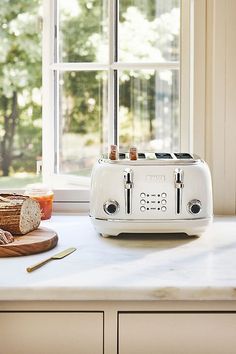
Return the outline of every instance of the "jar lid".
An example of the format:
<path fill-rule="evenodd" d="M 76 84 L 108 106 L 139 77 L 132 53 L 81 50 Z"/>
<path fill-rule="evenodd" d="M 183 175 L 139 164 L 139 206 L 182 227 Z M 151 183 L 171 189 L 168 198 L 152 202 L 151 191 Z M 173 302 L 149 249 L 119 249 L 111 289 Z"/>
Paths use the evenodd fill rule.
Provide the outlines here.
<path fill-rule="evenodd" d="M 36 184 L 30 184 L 26 186 L 25 194 L 28 195 L 42 195 L 50 193 L 48 192 L 52 193 L 51 189 L 46 185 L 44 184 L 38 183 L 34 183 Z"/>

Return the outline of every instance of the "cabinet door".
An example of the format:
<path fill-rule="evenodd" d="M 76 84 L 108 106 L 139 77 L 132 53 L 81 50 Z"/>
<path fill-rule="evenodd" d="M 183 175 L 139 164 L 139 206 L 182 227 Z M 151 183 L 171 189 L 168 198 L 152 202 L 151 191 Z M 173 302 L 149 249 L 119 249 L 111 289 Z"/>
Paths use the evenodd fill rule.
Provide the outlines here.
<path fill-rule="evenodd" d="M 119 316 L 119 349 L 118 354 L 204 354 L 236 354 L 236 314 L 232 313 L 131 313 L 121 314 Z"/>
<path fill-rule="evenodd" d="M 103 313 L 49 312 L 31 312 L 29 313 L 0 313 L 0 353 L 7 354 L 71 354 L 76 354 L 80 353 L 87 354 L 103 354 Z"/>

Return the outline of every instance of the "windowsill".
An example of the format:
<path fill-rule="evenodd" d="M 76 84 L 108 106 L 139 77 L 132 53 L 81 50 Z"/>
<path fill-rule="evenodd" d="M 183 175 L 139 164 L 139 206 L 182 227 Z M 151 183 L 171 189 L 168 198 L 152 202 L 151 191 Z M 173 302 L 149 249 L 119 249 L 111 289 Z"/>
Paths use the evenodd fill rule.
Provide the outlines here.
<path fill-rule="evenodd" d="M 236 294 L 234 290 L 236 286 L 235 232 L 236 228 L 236 217 L 226 216 L 216 217 L 213 224 L 201 238 L 192 238 L 174 235 L 136 235 L 105 239 L 97 235 L 87 215 L 58 215 L 53 216 L 51 220 L 43 222 L 42 225 L 58 231 L 59 241 L 57 247 L 49 252 L 23 257 L 0 258 L 0 267 L 6 271 L 1 272 L 0 293 L 0 300 L 5 301 L 12 300 L 19 301 L 36 300 L 135 300 L 236 300 Z M 26 267 L 36 263 L 60 251 L 73 246 L 78 250 L 61 260 L 51 262 L 32 273 L 26 273 Z"/>

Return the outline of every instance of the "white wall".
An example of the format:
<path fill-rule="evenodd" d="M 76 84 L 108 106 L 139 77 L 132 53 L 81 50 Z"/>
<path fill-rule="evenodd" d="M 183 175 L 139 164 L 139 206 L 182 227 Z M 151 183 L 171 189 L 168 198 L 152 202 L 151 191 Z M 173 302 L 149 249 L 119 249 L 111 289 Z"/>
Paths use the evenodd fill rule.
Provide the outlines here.
<path fill-rule="evenodd" d="M 236 0 L 207 0 L 206 15 L 206 96 L 206 112 L 204 141 L 205 151 L 205 157 L 209 164 L 212 172 L 214 197 L 214 208 L 215 214 L 235 214 L 236 208 L 236 113 Z"/>

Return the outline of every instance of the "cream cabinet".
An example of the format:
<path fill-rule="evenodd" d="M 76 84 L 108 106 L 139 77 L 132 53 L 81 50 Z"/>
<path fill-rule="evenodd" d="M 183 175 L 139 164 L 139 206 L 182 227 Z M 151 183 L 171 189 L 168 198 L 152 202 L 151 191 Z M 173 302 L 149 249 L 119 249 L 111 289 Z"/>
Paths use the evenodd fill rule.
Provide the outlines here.
<path fill-rule="evenodd" d="M 0 354 L 134 354 L 236 354 L 236 302 L 218 301 L 205 302 L 201 301 L 196 302 L 168 301 L 132 301 L 128 302 L 120 301 L 77 301 L 49 302 L 45 301 L 33 302 L 10 302 L 0 303 Z"/>
<path fill-rule="evenodd" d="M 118 323 L 118 354 L 185 354 L 189 353 L 194 354 L 236 354 L 236 313 L 173 313 L 167 312 L 165 313 L 120 313 Z"/>
<path fill-rule="evenodd" d="M 5 354 L 70 354 L 103 354 L 103 312 L 49 312 L 0 312 L 0 353 Z"/>

